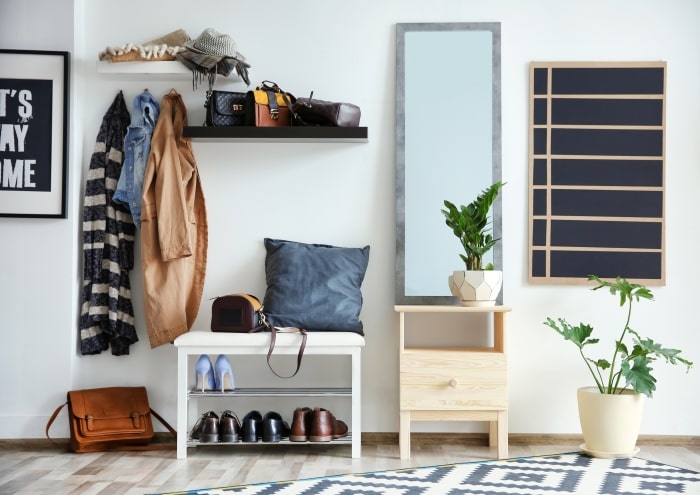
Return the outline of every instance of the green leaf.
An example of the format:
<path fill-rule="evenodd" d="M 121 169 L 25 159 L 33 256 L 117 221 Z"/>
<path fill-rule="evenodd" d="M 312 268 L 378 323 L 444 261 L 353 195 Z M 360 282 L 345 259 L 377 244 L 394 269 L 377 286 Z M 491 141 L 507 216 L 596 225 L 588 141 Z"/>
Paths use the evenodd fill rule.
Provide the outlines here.
<path fill-rule="evenodd" d="M 652 369 L 649 365 L 649 360 L 644 356 L 639 356 L 632 361 L 632 366 L 629 365 L 630 361 L 626 360 L 622 362 L 621 369 L 627 384 L 633 388 L 635 392 L 643 394 L 651 398 L 656 388 L 656 380 L 651 374 Z"/>

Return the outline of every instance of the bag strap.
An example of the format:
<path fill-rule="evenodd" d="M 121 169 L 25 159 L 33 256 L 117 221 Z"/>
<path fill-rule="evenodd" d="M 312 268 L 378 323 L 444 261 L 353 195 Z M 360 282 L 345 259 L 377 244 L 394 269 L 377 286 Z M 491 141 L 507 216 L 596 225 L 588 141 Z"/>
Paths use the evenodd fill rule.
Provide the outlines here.
<path fill-rule="evenodd" d="M 62 446 L 49 437 L 49 430 L 62 408 L 68 404 L 67 400 L 66 402 L 57 407 L 49 419 L 46 425 L 45 432 L 46 437 L 52 443 L 57 446 Z"/>
<path fill-rule="evenodd" d="M 268 104 L 270 116 L 271 120 L 279 120 L 279 106 L 277 102 L 276 94 L 271 91 L 265 91 L 268 99 Z"/>
<path fill-rule="evenodd" d="M 270 362 L 271 357 L 274 349 L 276 340 L 276 335 L 278 330 L 275 326 L 270 326 L 271 333 L 271 337 L 270 346 L 267 355 L 267 362 L 268 366 L 273 373 L 277 376 L 281 378 L 291 378 L 295 376 L 298 372 L 300 368 L 302 360 L 304 350 L 306 345 L 307 339 L 307 334 L 306 330 L 302 329 L 298 329 L 302 336 L 302 342 L 301 342 L 297 357 L 297 364 L 296 369 L 292 375 L 286 376 L 281 375 L 276 372 L 273 368 Z"/>
<path fill-rule="evenodd" d="M 262 306 L 259 311 L 260 319 L 260 325 L 250 330 L 249 333 L 253 333 L 265 330 L 269 330 L 271 333 L 271 337 L 270 344 L 267 355 L 267 362 L 268 366 L 272 372 L 274 374 L 280 378 L 292 378 L 297 374 L 300 368 L 305 347 L 307 340 L 307 332 L 303 329 L 298 329 L 302 336 L 302 342 L 301 342 L 297 357 L 297 364 L 296 369 L 292 375 L 284 376 L 277 373 L 273 368 L 270 361 L 273 353 L 276 341 L 276 337 L 278 329 L 267 321 Z"/>
<path fill-rule="evenodd" d="M 152 445 L 117 446 L 116 446 L 107 450 L 122 450 L 126 451 L 147 450 L 175 450 L 177 445 L 167 444 L 154 444 Z M 49 430 L 60 412 L 69 403 L 67 400 L 66 402 L 57 407 L 47 422 L 45 430 L 45 435 L 50 442 L 57 446 L 63 446 L 50 437 Z M 151 414 L 159 420 L 161 424 L 167 428 L 173 438 L 177 439 L 177 432 L 172 426 L 153 409 L 149 408 Z"/>

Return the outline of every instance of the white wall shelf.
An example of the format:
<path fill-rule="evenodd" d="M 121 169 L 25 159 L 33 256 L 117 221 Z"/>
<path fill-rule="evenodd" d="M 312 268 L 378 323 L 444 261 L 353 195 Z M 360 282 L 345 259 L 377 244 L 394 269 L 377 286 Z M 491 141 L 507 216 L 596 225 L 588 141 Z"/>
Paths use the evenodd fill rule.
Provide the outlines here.
<path fill-rule="evenodd" d="M 191 76 L 191 71 L 179 61 L 145 61 L 119 62 L 97 61 L 97 73 L 117 75 L 115 74 L 154 74 L 187 75 Z"/>

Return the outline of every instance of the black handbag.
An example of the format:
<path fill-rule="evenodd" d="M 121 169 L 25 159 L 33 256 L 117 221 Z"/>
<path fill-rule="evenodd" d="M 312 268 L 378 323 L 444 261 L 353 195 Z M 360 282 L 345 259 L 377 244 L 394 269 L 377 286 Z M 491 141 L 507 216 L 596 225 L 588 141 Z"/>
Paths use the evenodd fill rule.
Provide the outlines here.
<path fill-rule="evenodd" d="M 296 120 L 295 125 L 320 126 L 347 127 L 358 127 L 360 122 L 361 112 L 360 108 L 356 105 L 349 103 L 335 102 L 313 99 L 313 90 L 308 98 L 298 98 L 293 106 Z"/>
<path fill-rule="evenodd" d="M 206 126 L 241 126 L 245 125 L 245 117 L 246 93 L 212 90 L 207 92 L 205 103 L 206 113 Z"/>

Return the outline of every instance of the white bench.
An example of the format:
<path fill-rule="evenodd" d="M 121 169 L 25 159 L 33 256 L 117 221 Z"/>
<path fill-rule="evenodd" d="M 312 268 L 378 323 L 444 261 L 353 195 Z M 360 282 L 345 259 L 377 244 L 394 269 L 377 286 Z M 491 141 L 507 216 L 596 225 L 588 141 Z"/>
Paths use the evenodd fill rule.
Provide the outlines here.
<path fill-rule="evenodd" d="M 314 389 L 278 389 L 239 389 L 223 392 L 197 392 L 192 389 L 189 358 L 197 359 L 201 354 L 248 355 L 267 355 L 271 337 L 269 332 L 255 333 L 226 333 L 206 331 L 192 331 L 178 337 L 174 342 L 178 352 L 177 405 L 177 459 L 186 458 L 188 445 L 194 445 L 189 439 L 189 431 L 193 425 L 187 423 L 198 416 L 198 411 L 188 411 L 189 399 L 195 397 L 230 397 L 291 395 L 306 396 L 315 395 Z M 318 395 L 351 395 L 351 420 L 349 426 L 349 434 L 353 458 L 359 458 L 361 454 L 361 351 L 365 344 L 365 338 L 357 333 L 347 332 L 309 332 L 305 349 L 304 356 L 322 356 L 343 355 L 351 357 L 351 388 L 322 389 Z M 274 355 L 283 354 L 294 355 L 298 353 L 301 337 L 300 333 L 288 333 L 278 332 L 274 351 Z M 305 359 L 302 366 L 311 366 L 310 362 Z"/>

